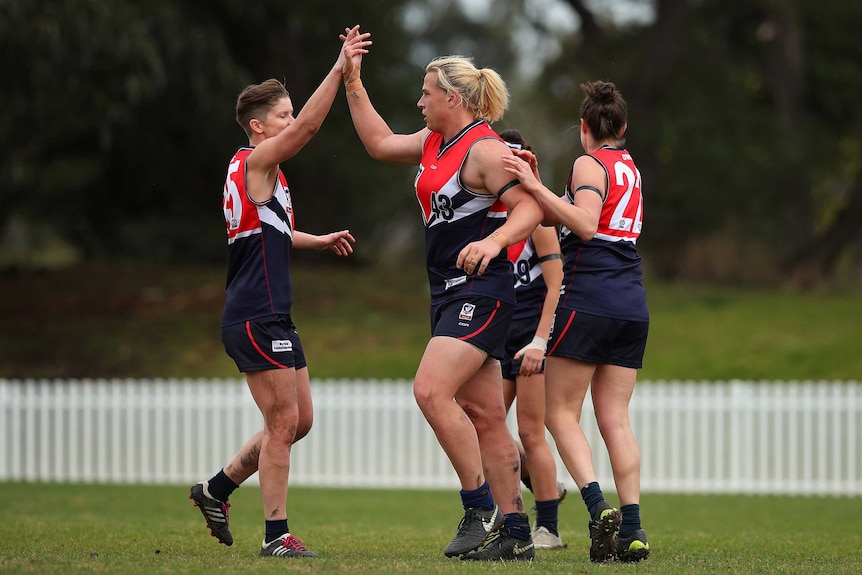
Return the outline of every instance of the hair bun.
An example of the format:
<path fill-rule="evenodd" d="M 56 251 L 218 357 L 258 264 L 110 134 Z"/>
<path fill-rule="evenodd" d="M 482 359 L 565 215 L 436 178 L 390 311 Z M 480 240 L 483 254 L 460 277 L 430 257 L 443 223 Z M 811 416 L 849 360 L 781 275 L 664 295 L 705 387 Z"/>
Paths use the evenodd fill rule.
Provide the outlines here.
<path fill-rule="evenodd" d="M 596 86 L 595 95 L 597 100 L 603 103 L 613 102 L 617 93 L 615 84 L 611 82 L 601 82 Z"/>

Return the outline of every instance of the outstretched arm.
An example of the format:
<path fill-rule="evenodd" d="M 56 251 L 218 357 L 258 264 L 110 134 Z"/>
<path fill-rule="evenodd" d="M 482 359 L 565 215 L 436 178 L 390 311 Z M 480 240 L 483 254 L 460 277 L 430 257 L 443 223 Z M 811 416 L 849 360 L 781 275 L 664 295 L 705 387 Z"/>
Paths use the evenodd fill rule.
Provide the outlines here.
<path fill-rule="evenodd" d="M 570 204 L 542 184 L 527 161 L 520 157 L 512 155 L 503 158 L 506 170 L 520 180 L 524 189 L 539 201 L 545 214 L 545 222 L 561 223 L 583 240 L 589 240 L 595 235 L 602 207 L 602 196 L 591 190 L 575 191 L 575 204 Z M 584 184 L 599 190 L 602 194 L 606 194 L 607 186 L 603 169 L 594 159 L 588 156 L 581 156 L 575 162 L 572 169 L 572 189 L 576 190 Z"/>
<path fill-rule="evenodd" d="M 345 62 L 356 55 L 367 53 L 367 47 L 371 44 L 368 33 L 360 34 L 357 25 L 344 38 L 337 60 L 324 79 L 302 108 L 296 119 L 287 126 L 276 136 L 269 138 L 257 145 L 248 160 L 248 169 L 274 170 L 275 166 L 296 155 L 319 130 L 330 109 L 339 87 Z M 274 184 L 274 175 L 271 179 Z"/>
<path fill-rule="evenodd" d="M 309 99 L 296 119 L 290 119 L 277 135 L 259 141 L 248 158 L 246 166 L 246 184 L 249 195 L 257 202 L 264 202 L 270 199 L 274 189 L 280 163 L 296 155 L 319 129 L 329 110 L 336 94 L 345 61 L 356 53 L 365 51 L 370 42 L 367 35 L 359 34 L 358 27 L 354 27 L 344 39 L 338 59 L 323 81 Z"/>
<path fill-rule="evenodd" d="M 329 249 L 339 256 L 347 256 L 354 252 L 352 244 L 356 241 L 348 229 L 323 235 L 315 235 L 295 230 L 293 237 L 293 246 L 298 249 L 314 249 L 320 251 Z"/>
<path fill-rule="evenodd" d="M 398 164 L 415 165 L 419 163 L 422 153 L 422 143 L 429 130 L 424 129 L 412 134 L 394 134 L 388 125 L 373 106 L 361 80 L 362 52 L 352 54 L 351 62 L 346 69 L 343 80 L 345 84 L 349 109 L 357 134 L 371 157 L 380 161 Z"/>

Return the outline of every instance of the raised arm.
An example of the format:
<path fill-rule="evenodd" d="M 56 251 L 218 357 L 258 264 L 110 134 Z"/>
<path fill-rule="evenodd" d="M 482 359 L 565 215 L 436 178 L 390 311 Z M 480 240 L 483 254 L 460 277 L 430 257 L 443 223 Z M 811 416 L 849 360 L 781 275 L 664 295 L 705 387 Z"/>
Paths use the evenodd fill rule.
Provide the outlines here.
<path fill-rule="evenodd" d="M 259 143 L 249 158 L 247 166 L 249 170 L 272 170 L 280 163 L 295 156 L 319 130 L 328 112 L 339 89 L 345 62 L 349 59 L 367 52 L 367 47 L 371 44 L 368 33 L 360 34 L 356 25 L 344 38 L 337 60 L 324 79 L 302 108 L 296 118 L 277 135 Z M 274 183 L 275 175 L 267 179 Z"/>
<path fill-rule="evenodd" d="M 345 73 L 343 80 L 345 84 L 349 109 L 357 134 L 371 157 L 379 161 L 407 165 L 417 165 L 421 159 L 423 141 L 429 130 L 424 129 L 412 134 L 394 134 L 388 125 L 373 106 L 361 80 L 362 53 L 354 53 L 351 60 L 352 66 Z"/>

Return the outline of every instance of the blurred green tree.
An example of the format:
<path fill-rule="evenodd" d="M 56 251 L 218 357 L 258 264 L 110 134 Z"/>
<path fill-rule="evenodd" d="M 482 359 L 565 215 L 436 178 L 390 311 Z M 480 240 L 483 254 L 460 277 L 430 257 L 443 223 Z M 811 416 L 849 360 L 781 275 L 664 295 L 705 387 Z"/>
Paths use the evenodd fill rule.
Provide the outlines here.
<path fill-rule="evenodd" d="M 862 208 L 862 110 L 853 103 L 862 93 L 862 46 L 852 25 L 862 14 L 862 5 L 833 0 L 805 1 L 752 0 L 743 2 L 656 0 L 654 20 L 618 26 L 592 10 L 585 2 L 570 0 L 566 2 L 580 18 L 579 32 L 566 40 L 556 61 L 550 62 L 533 88 L 530 110 L 549 130 L 539 150 L 547 150 L 557 190 L 563 183 L 578 142 L 566 132 L 577 118 L 581 82 L 601 78 L 617 82 L 630 104 L 628 143 L 644 176 L 647 211 L 642 245 L 657 276 L 719 281 L 811 283 L 843 271 L 858 284 L 862 277 L 862 237 L 858 223 Z"/>
<path fill-rule="evenodd" d="M 424 64 L 437 55 L 460 53 L 502 73 L 512 91 L 511 110 L 497 128 L 518 127 L 537 146 L 546 184 L 559 192 L 580 146 L 572 127 L 577 119 L 581 82 L 602 78 L 616 81 L 631 104 L 628 143 L 644 175 L 647 210 L 642 247 L 648 257 L 649 272 L 659 277 L 748 282 L 809 282 L 839 274 L 862 282 L 862 136 L 862 112 L 856 102 L 862 93 L 862 47 L 855 29 L 862 5 L 835 0 L 748 0 L 732 3 L 715 0 L 620 0 L 610 3 L 565 0 L 472 2 L 465 0 L 333 0 L 323 3 L 162 0 L 0 0 L 0 61 L 3 65 L 0 165 L 0 231 L 22 220 L 40 235 L 50 229 L 87 256 L 214 261 L 224 257 L 220 202 L 226 160 L 245 137 L 232 118 L 236 95 L 246 84 L 272 77 L 283 79 L 300 109 L 336 56 L 338 32 L 357 22 L 373 33 L 374 45 L 362 68 L 374 104 L 396 132 L 414 131 L 423 125 L 416 107 Z M 411 189 L 414 169 L 377 164 L 364 153 L 340 96 L 322 130 L 303 152 L 284 166 L 297 206 L 299 227 L 316 233 L 349 226 L 359 238 L 357 263 L 421 254 L 421 230 Z M 640 17 L 620 18 L 611 8 L 634 7 Z"/>

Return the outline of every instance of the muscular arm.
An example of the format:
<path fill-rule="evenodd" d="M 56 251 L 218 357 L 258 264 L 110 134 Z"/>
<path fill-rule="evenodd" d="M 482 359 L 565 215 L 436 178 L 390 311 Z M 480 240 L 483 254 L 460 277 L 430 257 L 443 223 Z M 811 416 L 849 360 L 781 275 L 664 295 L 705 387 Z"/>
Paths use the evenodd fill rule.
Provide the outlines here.
<path fill-rule="evenodd" d="M 425 128 L 413 134 L 394 134 L 388 125 L 373 106 L 365 89 L 360 83 L 356 89 L 348 89 L 347 96 L 348 104 L 352 119 L 357 133 L 370 156 L 376 160 L 390 163 L 408 165 L 415 165 L 420 162 L 422 153 L 422 144 L 429 131 Z"/>
<path fill-rule="evenodd" d="M 505 171 L 502 156 L 511 154 L 510 149 L 500 141 L 493 139 L 485 139 L 476 143 L 469 152 L 462 175 L 464 182 L 470 189 L 480 193 L 496 194 L 515 179 Z M 498 231 L 509 239 L 509 246 L 528 237 L 542 220 L 542 210 L 537 201 L 518 184 L 506 190 L 499 198 L 509 209 L 507 221 Z"/>
<path fill-rule="evenodd" d="M 361 81 L 362 53 L 357 52 L 351 55 L 344 78 L 349 109 L 357 133 L 370 156 L 379 161 L 407 165 L 417 165 L 421 159 L 423 141 L 429 130 L 424 129 L 412 134 L 394 134 L 388 125 L 372 105 L 368 94 Z M 350 31 L 346 30 L 348 37 Z"/>
<path fill-rule="evenodd" d="M 469 244 L 459 254 L 456 265 L 472 273 L 469 265 L 465 267 L 465 261 L 475 259 L 477 263 L 475 269 L 480 274 L 484 272 L 489 262 L 499 254 L 500 250 L 527 237 L 543 219 L 542 209 L 538 202 L 518 184 L 508 188 L 499 198 L 508 207 L 508 214 L 506 223 L 488 237 Z M 478 193 L 496 194 L 514 179 L 504 168 L 502 155 L 511 155 L 509 148 L 499 140 L 487 139 L 476 142 L 471 149 L 462 171 L 462 178 L 465 186 Z"/>

